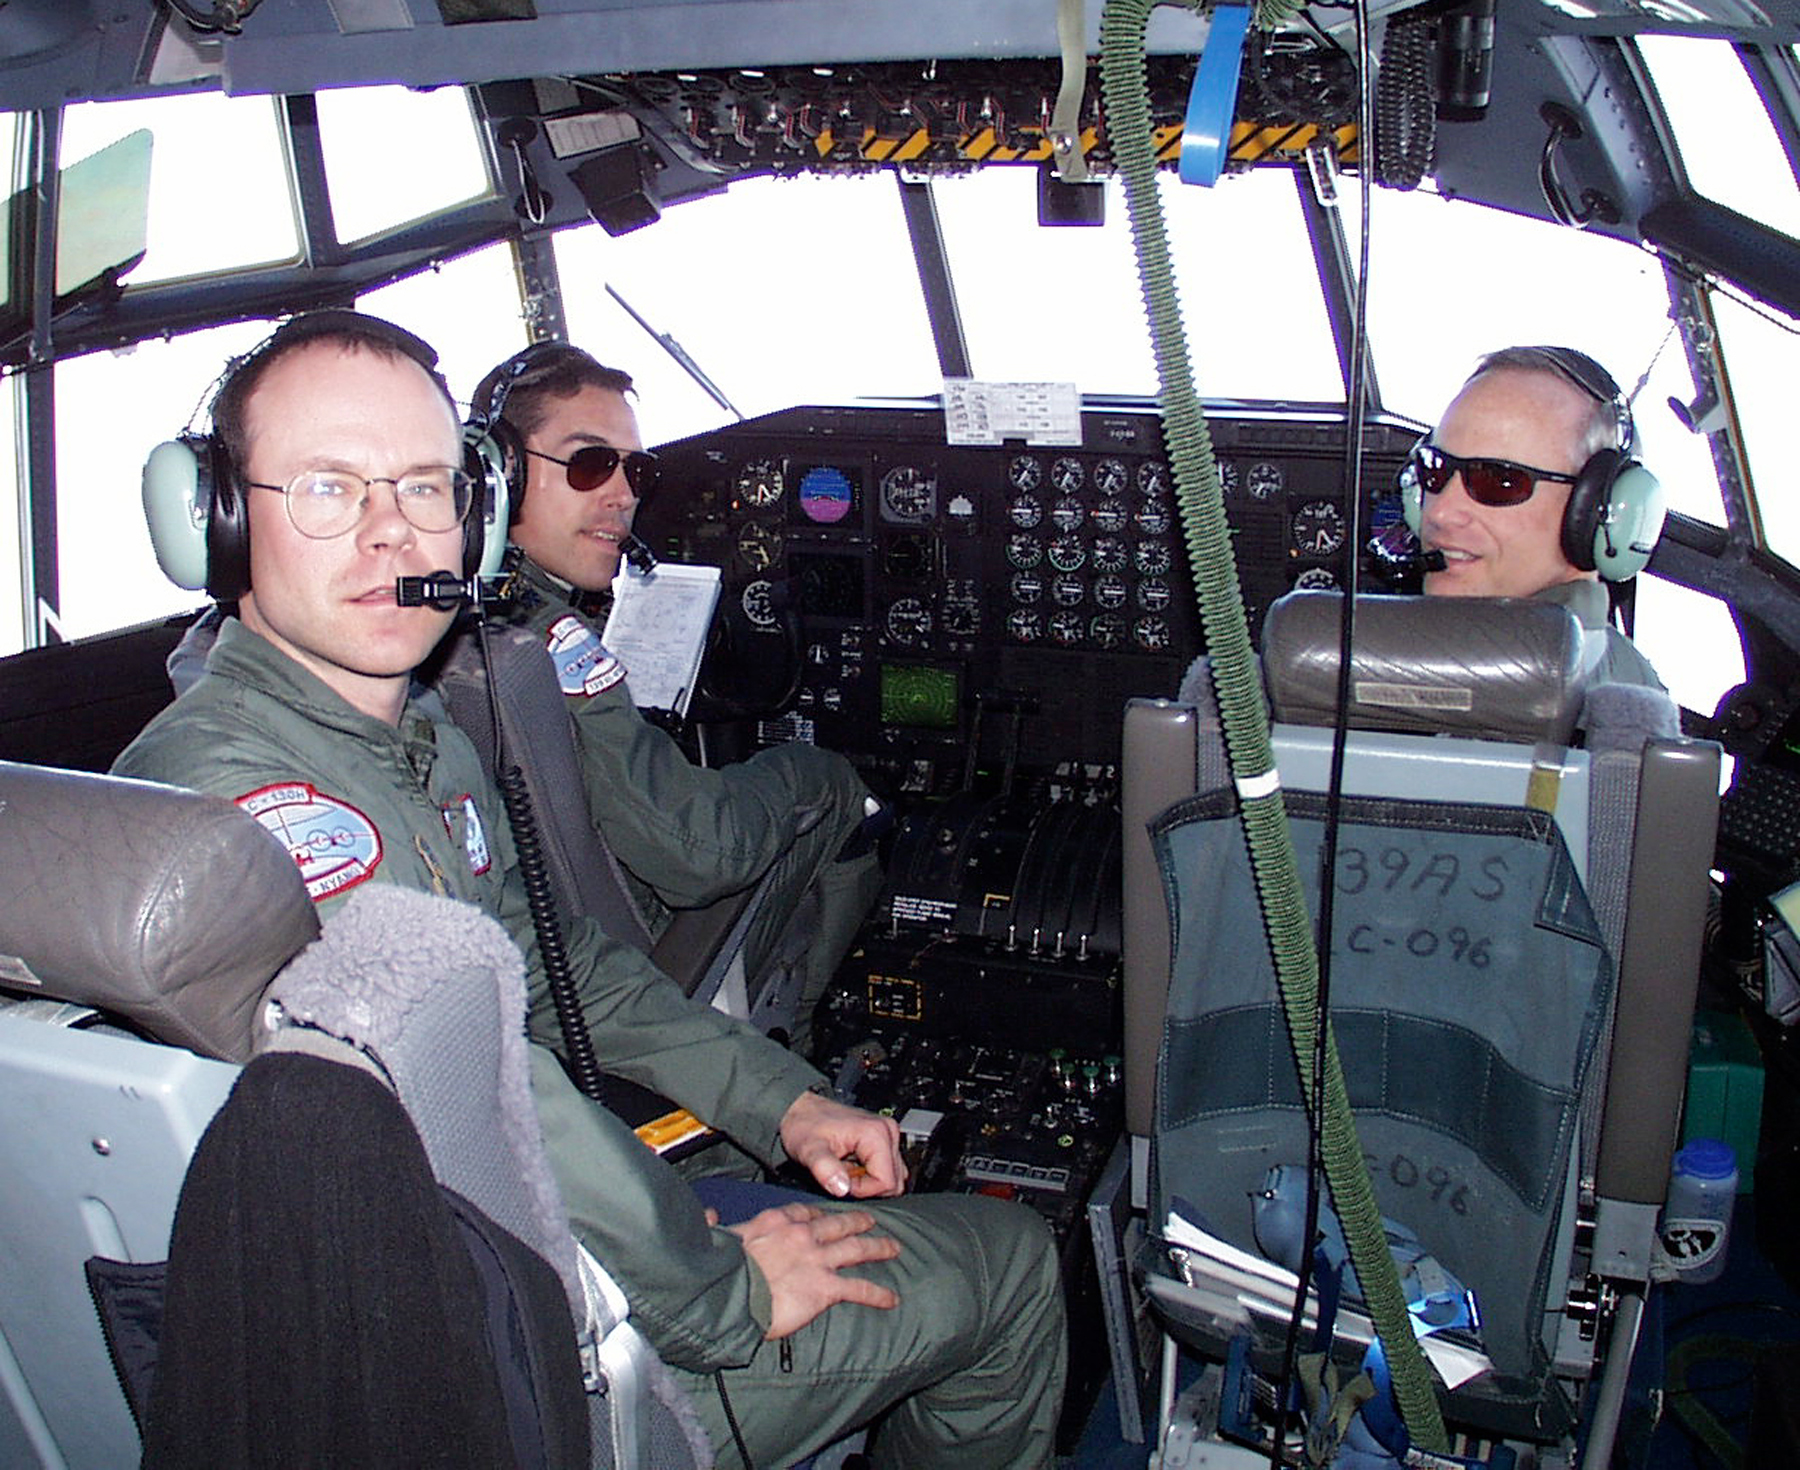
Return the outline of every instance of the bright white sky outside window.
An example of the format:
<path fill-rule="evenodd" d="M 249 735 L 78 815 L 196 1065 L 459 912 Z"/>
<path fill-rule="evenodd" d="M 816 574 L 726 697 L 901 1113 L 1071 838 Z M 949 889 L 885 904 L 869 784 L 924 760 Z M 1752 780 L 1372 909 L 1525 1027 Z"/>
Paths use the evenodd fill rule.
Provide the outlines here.
<path fill-rule="evenodd" d="M 796 404 L 936 393 L 940 376 L 893 177 L 747 180 L 714 197 L 671 206 L 656 225 L 614 239 L 596 225 L 563 232 L 554 241 L 572 339 L 635 375 L 645 442 L 664 443 L 732 420 L 606 291 L 610 284 L 658 333 L 679 343 L 747 417 Z M 1517 340 L 1565 341 L 1593 352 L 1631 389 L 1649 372 L 1637 402 L 1641 449 L 1683 511 L 1717 523 L 1722 518 L 1706 444 L 1676 425 L 1664 400 L 1693 397 L 1678 341 L 1670 339 L 1660 262 L 1631 246 L 1433 196 L 1377 191 L 1368 321 L 1384 405 L 1428 424 L 1482 351 Z M 1121 185 L 1109 182 L 1105 227 L 1037 229 L 1033 170 L 994 168 L 933 184 L 977 377 L 1071 380 L 1088 393 L 1153 393 L 1156 387 Z M 143 452 L 187 423 L 225 358 L 264 335 L 247 325 L 61 366 L 59 380 L 64 635 L 80 636 L 196 604 L 150 566 L 135 499 Z M 1342 390 L 1291 172 L 1267 168 L 1199 189 L 1159 179 L 1197 382 L 1206 396 L 1336 401 Z M 294 256 L 297 238 L 273 102 L 205 96 L 69 109 L 63 158 L 81 157 L 143 125 L 156 131 L 150 254 L 131 280 L 162 279 Z M 462 93 L 380 89 L 319 98 L 338 229 L 346 238 L 376 233 L 482 192 L 486 175 Z M 360 304 L 418 331 L 438 347 L 451 388 L 466 400 L 484 370 L 527 340 L 507 252 L 496 248 L 365 296 Z M 1639 633 L 1685 703 L 1706 710 L 1741 673 L 1728 617 L 1718 604 L 1643 578 Z M 1728 348 L 1786 355 L 1778 372 L 1739 374 L 1753 454 L 1760 422 L 1780 423 L 1796 339 L 1748 312 L 1720 312 Z M 1708 64 L 1657 62 L 1659 79 L 1700 78 L 1709 97 L 1733 86 L 1724 43 L 1706 44 Z M 1354 255 L 1359 204 L 1350 178 L 1343 208 Z M 99 404 L 112 432 L 83 435 Z M 1783 523 L 1770 527 L 1777 548 L 1799 538 Z M 1688 144 L 1690 159 L 1730 153 Z M 1677 126 L 1704 126 L 1706 107 Z"/>

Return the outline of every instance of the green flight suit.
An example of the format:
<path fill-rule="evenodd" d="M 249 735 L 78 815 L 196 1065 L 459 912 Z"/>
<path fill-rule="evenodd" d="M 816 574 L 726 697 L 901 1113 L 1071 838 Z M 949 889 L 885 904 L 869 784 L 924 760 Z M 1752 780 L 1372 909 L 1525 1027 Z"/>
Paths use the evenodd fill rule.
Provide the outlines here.
<path fill-rule="evenodd" d="M 793 1040 L 797 1051 L 807 1052 L 813 1011 L 874 899 L 881 878 L 873 852 L 840 862 L 836 856 L 864 819 L 868 791 L 848 761 L 839 754 L 797 741 L 761 751 L 747 760 L 715 768 L 696 766 L 665 731 L 645 720 L 631 698 L 627 670 L 603 646 L 587 601 L 515 549 L 510 555 L 513 618 L 544 640 L 573 718 L 589 814 L 630 877 L 652 933 L 658 933 L 669 909 L 702 906 L 772 876 L 745 943 L 746 968 L 753 996 L 770 966 L 795 962 L 803 970 Z"/>
<path fill-rule="evenodd" d="M 619 1121 L 578 1094 L 546 1047 L 558 1038 L 509 830 L 472 747 L 429 692 L 416 690 L 395 727 L 356 711 L 312 675 L 234 619 L 222 628 L 201 676 L 121 754 L 114 771 L 233 798 L 288 848 L 322 911 L 363 881 L 390 881 L 470 902 L 496 917 L 526 952 L 535 1090 L 547 1151 L 577 1235 L 625 1290 L 640 1329 L 683 1382 L 727 1463 L 729 1434 L 711 1377 L 725 1370 L 736 1415 L 759 1464 L 796 1458 L 907 1396 L 876 1439 L 881 1464 L 1033 1466 L 1048 1464 L 1064 1366 L 1062 1304 L 1048 1232 L 1030 1212 L 946 1195 L 874 1205 L 880 1226 L 901 1238 L 905 1255 L 865 1271 L 903 1293 L 904 1304 L 892 1314 L 838 1305 L 780 1344 L 765 1343 L 769 1289 L 734 1235 L 708 1225 L 694 1194 Z M 786 1050 L 719 1012 L 693 1005 L 640 955 L 583 921 L 567 936 L 572 968 L 602 1066 L 660 1091 L 715 1122 L 766 1163 L 784 1158 L 777 1132 L 786 1107 L 819 1076 Z"/>

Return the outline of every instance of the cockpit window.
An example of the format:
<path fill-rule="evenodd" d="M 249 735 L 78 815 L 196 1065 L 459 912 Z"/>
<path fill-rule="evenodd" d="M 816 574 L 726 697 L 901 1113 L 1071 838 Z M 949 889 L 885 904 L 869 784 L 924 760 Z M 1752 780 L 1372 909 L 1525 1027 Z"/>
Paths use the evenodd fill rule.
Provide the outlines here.
<path fill-rule="evenodd" d="M 558 234 L 556 251 L 571 339 L 631 372 L 640 386 L 643 432 L 655 443 L 731 422 L 732 414 L 711 399 L 654 337 L 670 336 L 746 418 L 801 403 L 834 403 L 861 396 L 938 393 L 941 379 L 894 180 L 886 176 L 745 180 L 720 195 L 684 202 L 647 227 L 614 238 L 595 225 Z M 609 286 L 643 319 L 640 325 L 608 291 Z"/>
<path fill-rule="evenodd" d="M 1800 238 L 1800 186 L 1764 104 L 1732 43 L 1723 39 L 1643 35 L 1635 43 L 1650 72 L 1673 133 L 1680 158 L 1694 192 L 1789 234 Z"/>
<path fill-rule="evenodd" d="M 60 160 L 65 167 L 143 129 L 153 138 L 147 248 L 144 260 L 124 278 L 126 286 L 191 277 L 298 259 L 300 241 L 285 149 L 274 102 L 266 97 L 229 98 L 217 93 L 145 101 L 82 104 L 65 109 Z"/>
<path fill-rule="evenodd" d="M 1793 384 L 1800 379 L 1800 338 L 1792 321 L 1768 309 L 1719 290 L 1712 297 L 1721 345 L 1730 375 L 1732 401 L 1741 429 L 1765 539 L 1771 550 L 1800 566 L 1800 500 L 1790 493 L 1793 428 Z"/>
<path fill-rule="evenodd" d="M 1156 394 L 1157 377 L 1122 182 L 1106 182 L 1104 226 L 1038 226 L 1035 168 L 994 167 L 933 183 L 975 377 L 999 380 L 1069 380 L 1088 393 Z M 1292 174 L 1282 168 L 1228 176 L 1212 188 L 1183 185 L 1173 174 L 1159 174 L 1164 215 L 1196 384 L 1202 396 L 1342 402 L 1344 387 Z"/>
<path fill-rule="evenodd" d="M 267 333 L 266 323 L 241 323 L 143 343 L 125 352 L 97 352 L 60 362 L 56 370 L 56 537 L 59 596 L 55 614 L 62 639 L 84 637 L 201 605 L 206 594 L 178 589 L 162 576 L 151 549 L 140 497 L 140 470 L 152 446 L 192 426 L 204 430 L 209 390 L 227 359 L 250 348 Z"/>
<path fill-rule="evenodd" d="M 324 152 L 336 232 L 341 243 L 353 243 L 487 195 L 492 188 L 466 91 L 456 87 L 423 92 L 393 87 L 329 90 L 316 96 L 321 145 Z"/>
<path fill-rule="evenodd" d="M 1604 363 L 1633 402 L 1639 453 L 1669 488 L 1673 508 L 1718 525 L 1724 521 L 1717 479 L 1706 440 L 1689 433 L 1666 405 L 1671 396 L 1688 403 L 1695 391 L 1681 344 L 1672 330 L 1662 262 L 1645 250 L 1584 232 L 1428 193 L 1376 192 L 1372 213 L 1369 334 L 1383 405 L 1427 424 L 1434 423 L 1482 355 L 1507 344 L 1556 343 L 1581 349 Z M 1346 200 L 1346 225 L 1354 242 L 1360 210 L 1354 196 Z"/>

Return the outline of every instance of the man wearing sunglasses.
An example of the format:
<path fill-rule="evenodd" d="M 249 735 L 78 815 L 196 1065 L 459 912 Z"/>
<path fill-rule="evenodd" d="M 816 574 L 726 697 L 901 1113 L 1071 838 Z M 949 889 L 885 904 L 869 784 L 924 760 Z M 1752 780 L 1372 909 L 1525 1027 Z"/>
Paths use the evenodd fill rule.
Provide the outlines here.
<path fill-rule="evenodd" d="M 643 719 L 630 698 L 626 671 L 599 641 L 611 587 L 638 510 L 658 486 L 657 459 L 643 452 L 629 375 L 566 343 L 541 343 L 507 359 L 485 377 L 473 397 L 476 420 L 488 424 L 504 457 L 513 498 L 509 561 L 515 614 L 553 649 L 575 729 L 589 814 L 624 868 L 652 932 L 660 933 L 673 909 L 702 906 L 769 879 L 744 942 L 746 974 L 753 996 L 778 966 L 800 970 L 793 1045 L 805 1054 L 813 1010 L 848 948 L 879 887 L 879 868 L 868 837 L 877 805 L 845 758 L 803 743 L 782 745 L 717 769 L 695 766 L 667 733 Z"/>
<path fill-rule="evenodd" d="M 1602 633 L 1605 645 L 1590 680 L 1662 686 L 1648 660 L 1608 622 L 1610 599 L 1599 578 L 1622 580 L 1643 566 L 1660 530 L 1663 499 L 1654 478 L 1630 456 L 1633 428 L 1629 407 L 1610 375 L 1593 359 L 1567 348 L 1530 346 L 1504 349 L 1485 355 L 1446 410 L 1436 429 L 1415 447 L 1400 478 L 1405 510 L 1426 554 L 1425 594 L 1436 596 L 1535 598 L 1567 606 L 1590 633 Z"/>

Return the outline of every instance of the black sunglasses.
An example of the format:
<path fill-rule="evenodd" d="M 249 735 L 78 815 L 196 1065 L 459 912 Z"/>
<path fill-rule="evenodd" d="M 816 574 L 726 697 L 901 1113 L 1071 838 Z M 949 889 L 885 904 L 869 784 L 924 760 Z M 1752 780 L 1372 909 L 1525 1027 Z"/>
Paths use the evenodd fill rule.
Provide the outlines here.
<path fill-rule="evenodd" d="M 1442 493 L 1452 476 L 1460 474 L 1469 497 L 1481 505 L 1493 507 L 1511 507 L 1527 502 L 1539 481 L 1575 484 L 1576 475 L 1549 471 L 1503 459 L 1455 456 L 1424 440 L 1415 445 L 1399 477 L 1403 491 L 1416 486 L 1426 494 Z"/>
<path fill-rule="evenodd" d="M 642 451 L 620 451 L 609 446 L 592 445 L 582 447 L 566 459 L 527 448 L 526 454 L 563 466 L 570 488 L 585 493 L 596 489 L 610 479 L 623 461 L 627 481 L 634 496 L 641 502 L 648 498 L 660 482 L 660 462 L 655 454 Z"/>

